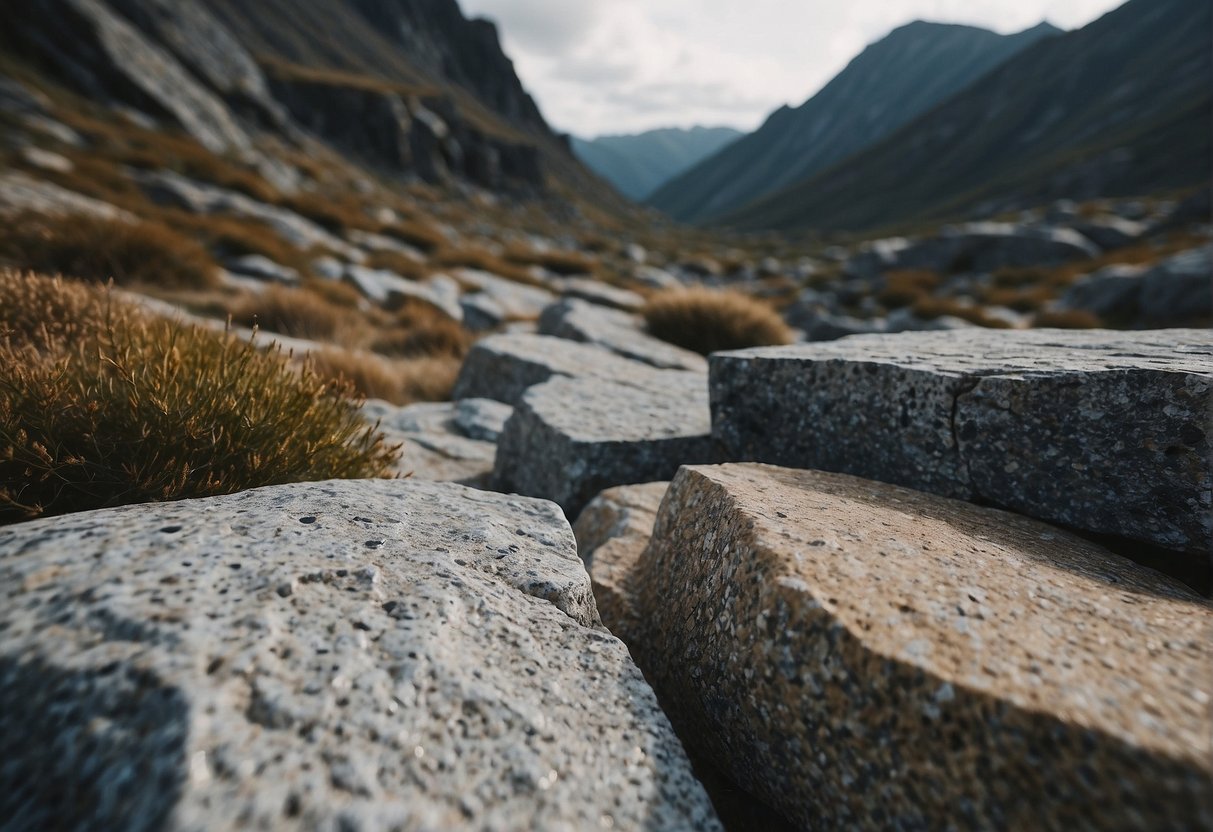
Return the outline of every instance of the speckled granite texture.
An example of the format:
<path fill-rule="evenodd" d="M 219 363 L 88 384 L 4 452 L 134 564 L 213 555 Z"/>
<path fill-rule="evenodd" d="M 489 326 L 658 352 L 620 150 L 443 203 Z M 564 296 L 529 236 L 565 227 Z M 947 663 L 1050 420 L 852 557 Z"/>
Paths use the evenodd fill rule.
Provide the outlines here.
<path fill-rule="evenodd" d="M 1014 332 L 974 328 L 958 331 L 851 337 L 837 342 L 721 353 L 710 357 L 713 430 L 734 459 L 848 473 L 959 498 L 982 501 L 1070 527 L 1139 540 L 1209 560 L 1213 543 L 1213 459 L 1209 438 L 1213 408 L 1213 332 L 1198 330 L 1130 332 L 1037 330 Z"/>
<path fill-rule="evenodd" d="M 601 629 L 570 528 L 552 503 L 412 480 L 292 484 L 213 499 L 91 512 L 0 529 L 0 826 L 7 830 L 154 830 L 720 829 L 710 804 L 647 684 L 620 642 Z"/>
<path fill-rule="evenodd" d="M 812 829 L 1198 829 L 1213 825 L 1213 671 L 1213 608 L 1180 585 L 1068 533 L 1027 518 L 853 477 L 748 464 L 682 468 L 670 486 L 636 579 L 638 619 L 646 630 L 630 645 L 682 735 L 800 825 Z"/>
<path fill-rule="evenodd" d="M 633 603 L 637 591 L 630 582 L 636 574 L 637 562 L 648 543 L 668 482 L 655 482 L 621 486 L 605 490 L 592 500 L 581 513 L 573 527 L 579 553 L 589 572 L 596 603 L 604 626 L 626 642 L 631 640 L 631 634 L 638 630 Z"/>
<path fill-rule="evenodd" d="M 605 489 L 618 485 L 669 479 L 681 464 L 715 463 L 724 459 L 711 435 L 706 376 L 697 373 L 666 371 L 648 382 L 623 383 L 591 378 L 557 378 L 528 390 L 509 419 L 498 444 L 493 479 L 494 489 L 552 500 L 561 506 L 569 517 L 574 519 L 591 499 Z"/>

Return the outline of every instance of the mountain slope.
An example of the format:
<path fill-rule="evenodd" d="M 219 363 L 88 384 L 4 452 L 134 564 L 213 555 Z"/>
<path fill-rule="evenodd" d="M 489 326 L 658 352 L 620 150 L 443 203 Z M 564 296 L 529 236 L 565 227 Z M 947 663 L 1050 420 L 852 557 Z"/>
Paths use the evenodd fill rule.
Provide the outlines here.
<path fill-rule="evenodd" d="M 969 212 L 989 214 L 1063 197 L 1078 199 L 1139 194 L 1200 184 L 1210 178 L 1210 125 L 1213 121 L 1213 57 L 1207 40 L 1213 20 L 1213 4 L 1188 0 L 1133 0 L 1081 30 L 1034 45 L 944 104 L 858 156 L 729 215 L 722 221 L 743 228 L 794 228 L 855 229 L 956 216 Z"/>
<path fill-rule="evenodd" d="M 677 219 L 693 222 L 711 220 L 819 171 L 882 138 L 956 92 L 1029 45 L 1059 32 L 1047 23 L 1008 37 L 970 26 L 917 22 L 899 28 L 868 47 L 816 95 L 797 108 L 784 107 L 772 114 L 760 128 L 662 187 L 649 200 L 650 204 Z"/>
<path fill-rule="evenodd" d="M 572 138 L 573 151 L 580 160 L 612 184 L 624 195 L 635 200 L 642 200 L 665 182 L 716 152 L 742 135 L 740 131 L 727 127 L 707 128 L 698 126 L 690 129 L 667 128 L 648 131 L 640 134 L 603 136 L 592 140 Z"/>

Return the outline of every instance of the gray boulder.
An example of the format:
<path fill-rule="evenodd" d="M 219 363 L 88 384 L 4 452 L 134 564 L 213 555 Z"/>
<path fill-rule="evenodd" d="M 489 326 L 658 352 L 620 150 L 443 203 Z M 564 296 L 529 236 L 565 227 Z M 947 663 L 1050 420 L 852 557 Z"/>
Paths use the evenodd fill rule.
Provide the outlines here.
<path fill-rule="evenodd" d="M 461 296 L 459 303 L 462 313 L 464 325 L 473 332 L 483 332 L 493 330 L 505 324 L 508 320 L 508 314 L 501 304 L 486 293 L 480 292 L 475 292 Z"/>
<path fill-rule="evenodd" d="M 391 271 L 350 264 L 346 264 L 343 278 L 368 299 L 379 305 L 393 307 L 409 301 L 421 302 L 457 321 L 462 320 L 463 310 L 449 284 L 436 282 L 432 279 L 422 282 L 408 280 Z"/>
<path fill-rule="evenodd" d="M 454 404 L 454 421 L 460 431 L 469 438 L 492 442 L 497 442 L 507 422 L 513 411 L 513 407 L 491 399 L 463 399 Z"/>
<path fill-rule="evenodd" d="M 1107 331 L 997 331 L 976 328 L 949 332 L 854 337 L 831 343 L 719 353 L 711 357 L 713 430 L 732 458 L 854 474 L 959 498 L 982 501 L 1069 526 L 1144 541 L 1208 559 L 1213 522 L 1208 414 L 1213 406 L 1213 333 L 1193 329 L 1121 334 Z"/>
<path fill-rule="evenodd" d="M 582 377 L 642 384 L 655 374 L 662 373 L 651 366 L 624 358 L 599 347 L 549 336 L 526 333 L 507 333 L 484 338 L 475 344 L 466 357 L 455 385 L 452 398 L 456 400 L 467 398 L 490 398 L 512 405 L 516 404 L 528 388 L 558 376 Z"/>
<path fill-rule="evenodd" d="M 1209 668 L 1213 666 L 1213 608 L 1180 585 L 1072 534 L 1023 517 L 848 476 L 754 465 L 683 468 L 668 488 L 649 545 L 622 591 L 631 591 L 637 628 L 628 642 L 689 746 L 728 771 L 738 784 L 780 808 L 799 828 L 856 829 L 1204 829 L 1213 824 L 1213 714 L 1209 707 Z"/>
<path fill-rule="evenodd" d="M 1158 327 L 1185 324 L 1208 325 L 1213 319 L 1213 245 L 1177 254 L 1156 265 L 1142 276 L 1137 325 L 1144 327 Z"/>
<path fill-rule="evenodd" d="M 560 279 L 558 283 L 559 290 L 563 296 L 590 302 L 599 305 L 630 312 L 638 312 L 645 304 L 644 297 L 635 292 L 614 286 L 592 278 L 574 276 Z"/>
<path fill-rule="evenodd" d="M 710 805 L 658 703 L 622 644 L 600 629 L 588 582 L 567 523 L 551 503 L 423 482 L 348 481 L 279 486 L 220 498 L 114 509 L 23 524 L 0 531 L 0 580 L 7 589 L 0 621 L 0 813 L 8 829 L 588 829 L 595 828 L 720 829 Z"/>
<path fill-rule="evenodd" d="M 426 481 L 453 482 L 480 488 L 487 487 L 490 483 L 496 451 L 496 437 L 488 434 L 490 427 L 472 422 L 466 414 L 461 421 L 459 406 L 450 402 L 418 403 L 401 407 L 379 400 L 368 400 L 363 407 L 363 414 L 370 421 L 379 423 L 380 429 L 391 443 L 402 445 L 402 454 L 395 467 L 399 474 Z M 503 424 L 509 413 L 509 407 L 493 401 L 492 405 L 506 408 L 506 413 L 493 413 Z M 464 415 L 486 400 L 468 400 L 471 404 L 463 410 Z M 482 417 L 482 422 L 493 418 L 486 413 Z"/>
<path fill-rule="evenodd" d="M 545 289 L 506 279 L 485 271 L 472 269 L 458 269 L 453 274 L 455 279 L 466 291 L 478 293 L 492 300 L 504 315 L 504 320 L 534 320 L 555 298 L 554 294 Z"/>
<path fill-rule="evenodd" d="M 642 322 L 633 315 L 575 299 L 566 299 L 548 306 L 539 317 L 538 333 L 599 346 L 624 357 L 645 363 L 657 368 L 707 372 L 707 361 L 703 356 L 653 337 L 642 330 Z"/>
<path fill-rule="evenodd" d="M 706 379 L 701 374 L 666 371 L 645 385 L 620 383 L 596 378 L 557 378 L 527 390 L 500 436 L 494 472 L 494 486 L 500 490 L 547 498 L 559 504 L 572 518 L 598 493 L 613 486 L 669 479 L 682 464 L 720 461 L 722 457 L 712 436 Z"/>
<path fill-rule="evenodd" d="M 1087 311 L 1106 321 L 1131 321 L 1136 318 L 1141 297 L 1142 276 L 1147 267 L 1133 265 L 1110 265 L 1080 279 L 1068 287 L 1058 304 L 1061 308 Z"/>
<path fill-rule="evenodd" d="M 1135 242 L 1146 233 L 1148 227 L 1145 223 L 1126 219 L 1112 214 L 1075 221 L 1068 224 L 1071 228 L 1105 251 L 1122 248 Z"/>
<path fill-rule="evenodd" d="M 289 285 L 298 285 L 301 279 L 298 271 L 289 267 L 284 266 L 262 255 L 251 254 L 226 261 L 223 265 L 228 271 L 238 276 L 247 277 L 260 281 Z"/>
<path fill-rule="evenodd" d="M 29 211 L 41 214 L 62 215 L 82 214 L 103 219 L 135 222 L 136 218 L 128 212 L 108 203 L 66 189 L 45 181 L 35 179 L 22 172 L 11 171 L 0 173 L 0 215 Z"/>

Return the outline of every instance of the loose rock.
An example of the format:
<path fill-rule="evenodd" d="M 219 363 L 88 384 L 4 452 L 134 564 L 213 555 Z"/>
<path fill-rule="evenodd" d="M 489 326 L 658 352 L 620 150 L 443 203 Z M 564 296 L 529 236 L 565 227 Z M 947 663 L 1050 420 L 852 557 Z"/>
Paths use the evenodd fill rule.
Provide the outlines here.
<path fill-rule="evenodd" d="M 596 345 L 622 356 L 659 368 L 707 372 L 707 362 L 702 355 L 670 344 L 645 333 L 639 320 L 632 315 L 574 299 L 567 299 L 545 308 L 539 319 L 539 333 Z"/>

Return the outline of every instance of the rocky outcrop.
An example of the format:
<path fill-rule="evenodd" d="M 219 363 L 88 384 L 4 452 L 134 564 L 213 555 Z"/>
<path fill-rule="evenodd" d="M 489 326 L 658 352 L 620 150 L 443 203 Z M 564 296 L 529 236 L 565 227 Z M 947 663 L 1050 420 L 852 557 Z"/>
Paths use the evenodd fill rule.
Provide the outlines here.
<path fill-rule="evenodd" d="M 365 297 L 379 305 L 394 309 L 409 301 L 421 303 L 457 321 L 463 319 L 463 310 L 459 302 L 458 287 L 440 275 L 425 281 L 408 280 L 388 270 L 369 268 L 353 264 L 346 264 L 343 274 L 344 280 L 355 288 Z"/>
<path fill-rule="evenodd" d="M 21 172 L 12 171 L 0 173 L 0 215 L 18 213 L 27 211 L 47 215 L 66 215 L 83 214 L 103 219 L 135 221 L 135 217 L 128 212 L 108 203 L 66 189 L 45 181 L 35 179 Z"/>
<path fill-rule="evenodd" d="M 653 695 L 620 642 L 602 631 L 568 525 L 550 503 L 419 482 L 364 481 L 289 485 L 218 498 L 102 511 L 23 524 L 0 531 L 0 583 L 7 589 L 0 620 L 0 811 L 14 828 L 602 828 L 719 829 L 712 810 Z"/>
<path fill-rule="evenodd" d="M 101 0 L 34 0 L 21 4 L 20 14 L 0 14 L 0 22 L 10 27 L 9 37 L 16 36 L 22 51 L 42 59 L 65 81 L 98 100 L 126 104 L 156 115 L 169 117 L 206 148 L 215 153 L 250 154 L 252 141 L 221 99 L 204 86 L 167 51 Z"/>
<path fill-rule="evenodd" d="M 377 422 L 380 429 L 391 443 L 402 445 L 402 454 L 396 466 L 398 473 L 423 481 L 452 482 L 483 488 L 490 484 L 495 458 L 497 437 L 512 408 L 490 400 L 470 399 L 459 403 L 421 403 L 400 407 L 378 400 L 370 400 L 363 405 L 363 413 L 369 421 Z"/>
<path fill-rule="evenodd" d="M 644 383 L 661 372 L 647 365 L 626 359 L 600 348 L 553 337 L 526 333 L 512 333 L 491 336 L 478 342 L 468 354 L 455 385 L 453 399 L 491 398 L 514 406 L 529 388 L 555 377 L 589 378 L 626 383 Z"/>
<path fill-rule="evenodd" d="M 803 828 L 1111 828 L 1202 828 L 1213 822 L 1213 771 L 1209 679 L 1213 609 L 1179 585 L 1070 534 L 1021 517 L 849 476 L 748 465 L 682 468 L 664 499 L 651 542 L 631 581 L 641 631 L 630 644 L 684 738 Z"/>
<path fill-rule="evenodd" d="M 1208 415 L 1213 404 L 1213 334 L 1197 330 L 1134 333 L 1053 331 L 1006 332 L 972 329 L 896 336 L 857 336 L 833 343 L 719 353 L 711 357 L 713 432 L 733 458 L 848 473 L 969 500 L 978 500 L 1079 529 L 1143 541 L 1208 559 L 1213 523 Z"/>
<path fill-rule="evenodd" d="M 598 279 L 573 276 L 575 277 L 558 278 L 558 286 L 562 294 L 566 297 L 587 301 L 598 305 L 630 312 L 638 312 L 645 304 L 644 297 L 632 291 L 607 284 Z"/>
<path fill-rule="evenodd" d="M 635 606 L 639 589 L 633 583 L 641 556 L 648 544 L 662 500 L 668 488 L 668 481 L 619 486 L 605 490 L 593 499 L 580 514 L 573 528 L 580 555 L 590 575 L 594 596 L 603 624 L 625 642 L 631 643 L 642 633 Z"/>
<path fill-rule="evenodd" d="M 1113 323 L 1141 328 L 1156 328 L 1189 325 L 1206 325 L 1213 321 L 1213 245 L 1178 253 L 1151 266 L 1133 265 L 1108 266 L 1074 283 L 1066 292 L 1059 304 L 1062 308 L 1085 310 Z"/>
<path fill-rule="evenodd" d="M 703 356 L 660 340 L 644 332 L 640 321 L 632 315 L 576 299 L 566 299 L 545 309 L 539 319 L 539 333 L 595 345 L 627 358 L 642 362 L 657 368 L 706 372 L 707 363 Z"/>
<path fill-rule="evenodd" d="M 493 478 L 497 489 L 553 500 L 573 519 L 597 493 L 612 486 L 669 479 L 682 464 L 715 462 L 723 459 L 711 434 L 707 384 L 703 375 L 670 371 L 653 376 L 648 383 L 624 383 L 596 378 L 556 378 L 526 391 L 500 436 Z"/>

